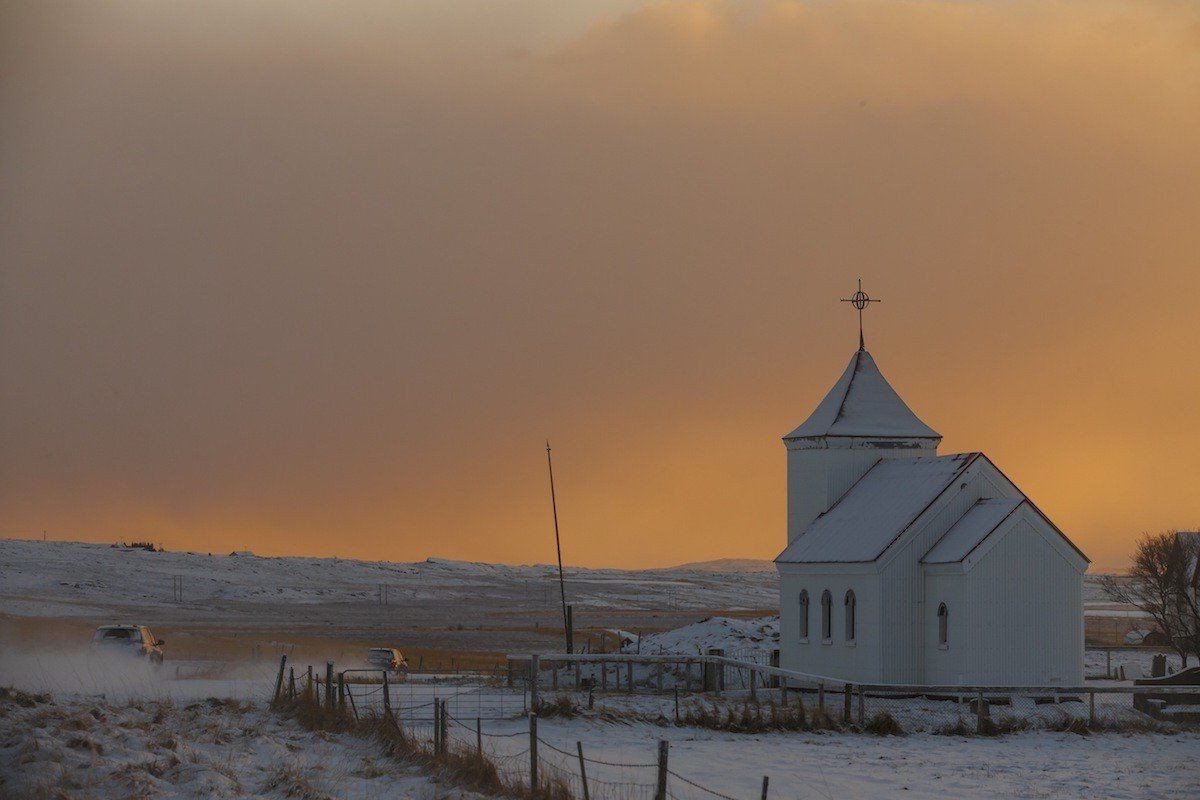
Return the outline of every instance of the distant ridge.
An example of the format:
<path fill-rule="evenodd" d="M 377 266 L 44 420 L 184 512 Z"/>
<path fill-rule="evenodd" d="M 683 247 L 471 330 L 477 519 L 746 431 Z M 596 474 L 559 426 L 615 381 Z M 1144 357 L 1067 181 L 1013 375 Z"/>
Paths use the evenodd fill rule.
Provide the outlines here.
<path fill-rule="evenodd" d="M 767 572 L 775 570 L 774 561 L 762 559 L 732 558 L 726 558 L 707 561 L 685 563 L 667 569 L 733 573 L 744 572 Z"/>

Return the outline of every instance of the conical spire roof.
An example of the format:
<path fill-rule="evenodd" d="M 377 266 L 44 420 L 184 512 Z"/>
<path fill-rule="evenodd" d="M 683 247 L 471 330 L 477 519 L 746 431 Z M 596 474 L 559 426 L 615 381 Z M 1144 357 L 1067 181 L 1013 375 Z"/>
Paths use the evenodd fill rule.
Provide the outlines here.
<path fill-rule="evenodd" d="M 882 375 L 868 351 L 861 347 L 854 355 L 842 375 L 807 420 L 784 438 L 849 437 L 925 438 L 940 439 L 941 435 L 922 422 L 902 400 Z"/>

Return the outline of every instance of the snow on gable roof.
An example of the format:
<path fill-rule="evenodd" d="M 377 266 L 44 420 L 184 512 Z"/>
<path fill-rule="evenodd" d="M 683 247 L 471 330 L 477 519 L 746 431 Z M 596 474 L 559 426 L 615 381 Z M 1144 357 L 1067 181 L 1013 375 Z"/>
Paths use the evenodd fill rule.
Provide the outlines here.
<path fill-rule="evenodd" d="M 842 375 L 807 420 L 784 438 L 791 439 L 830 436 L 878 436 L 916 438 L 941 438 L 940 434 L 925 424 L 913 413 L 885 379 L 867 350 L 859 349 L 854 355 Z"/>
<path fill-rule="evenodd" d="M 1020 498 L 980 499 L 934 544 L 922 559 L 923 564 L 960 563 L 986 538 L 994 531 L 1025 501 Z"/>
<path fill-rule="evenodd" d="M 777 557 L 776 562 L 793 563 L 867 562 L 876 560 L 980 454 L 974 452 L 956 455 L 880 460 L 860 478 L 832 508 L 821 515 Z"/>

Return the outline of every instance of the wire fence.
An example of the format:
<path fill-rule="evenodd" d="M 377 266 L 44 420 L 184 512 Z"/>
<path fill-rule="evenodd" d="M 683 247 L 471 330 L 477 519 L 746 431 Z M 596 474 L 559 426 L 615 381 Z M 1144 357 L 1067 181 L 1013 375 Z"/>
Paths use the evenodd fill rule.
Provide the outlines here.
<path fill-rule="evenodd" d="M 484 680 L 452 686 L 395 679 L 382 671 L 352 670 L 334 671 L 332 664 L 302 668 L 298 674 L 282 657 L 275 698 L 286 700 L 307 699 L 355 720 L 390 719 L 409 741 L 433 753 L 472 753 L 487 760 L 502 780 L 511 786 L 542 788 L 533 796 L 580 800 L 699 800 L 715 797 L 730 800 L 763 800 L 756 781 L 742 796 L 732 796 L 679 769 L 669 769 L 670 746 L 664 739 L 642 752 L 628 742 L 618 743 L 616 756 L 611 744 L 601 747 L 564 739 L 537 726 L 555 721 L 558 714 L 571 718 L 579 710 L 561 696 L 547 698 L 539 692 L 542 681 L 514 681 L 514 687 Z"/>
<path fill-rule="evenodd" d="M 506 677 L 460 675 L 457 683 L 433 682 L 414 675 L 401 679 L 376 670 L 334 670 L 333 663 L 296 672 L 282 656 L 275 687 L 275 699 L 305 697 L 354 721 L 386 718 L 412 742 L 436 756 L 471 754 L 485 760 L 507 786 L 533 788 L 533 796 L 562 800 L 768 800 L 770 778 L 745 775 L 721 778 L 717 784 L 670 761 L 670 744 L 665 737 L 656 743 L 618 735 L 615 727 L 587 743 L 571 736 L 578 730 L 559 724 L 581 715 L 610 722 L 644 722 L 666 727 L 702 728 L 739 733 L 822 730 L 879 734 L 990 735 L 1037 729 L 1072 731 L 1175 731 L 1200 727 L 1200 686 L 983 687 L 858 684 L 710 654 L 615 654 L 510 656 Z"/>
<path fill-rule="evenodd" d="M 997 733 L 1037 729 L 1066 730 L 1153 730 L 1200 728 L 1200 686 L 1143 685 L 1025 686 L 908 686 L 849 682 L 831 677 L 815 676 L 777 667 L 777 655 L 746 662 L 712 649 L 704 655 L 680 654 L 639 655 L 635 654 L 509 656 L 508 681 L 515 687 L 531 680 L 552 691 L 658 696 L 664 702 L 643 709 L 645 718 L 667 718 L 670 722 L 739 732 L 808 729 L 830 729 L 875 733 Z"/>

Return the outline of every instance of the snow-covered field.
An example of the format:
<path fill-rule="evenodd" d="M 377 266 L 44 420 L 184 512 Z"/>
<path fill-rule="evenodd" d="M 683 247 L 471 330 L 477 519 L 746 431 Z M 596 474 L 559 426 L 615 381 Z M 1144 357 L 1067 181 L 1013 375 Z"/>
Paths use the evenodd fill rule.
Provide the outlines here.
<path fill-rule="evenodd" d="M 374 744 L 344 734 L 310 733 L 266 711 L 264 704 L 212 699 L 186 703 L 166 699 L 120 700 L 77 695 L 62 697 L 5 692 L 0 697 L 0 795 L 15 800 L 42 798 L 213 798 L 270 797 L 321 800 L 328 798 L 431 798 L 444 795 L 430 778 L 383 757 Z"/>
<path fill-rule="evenodd" d="M 480 652 L 548 649 L 562 638 L 556 569 L 546 565 L 512 566 L 431 559 L 414 563 L 371 562 L 329 558 L 267 558 L 200 553 L 156 552 L 82 543 L 0 540 L 0 615 L 13 620 L 52 619 L 81 626 L 112 621 L 138 622 L 166 630 L 168 660 L 195 634 L 237 634 L 253 641 L 296 640 L 300 637 L 335 637 L 363 642 L 385 637 L 400 647 Z M 777 578 L 774 571 L 732 562 L 643 571 L 567 568 L 567 589 L 581 641 L 594 631 L 617 627 L 638 631 L 668 629 L 710 614 L 768 613 L 777 606 Z M 182 601 L 173 600 L 176 581 L 182 581 Z M 25 625 L 21 635 L 39 632 Z M 382 588 L 388 604 L 380 604 Z"/>
<path fill-rule="evenodd" d="M 87 544 L 0 541 L 0 684 L 53 697 L 29 707 L 9 696 L 0 707 L 0 795 L 19 797 L 211 796 L 344 797 L 445 797 L 447 788 L 378 756 L 374 746 L 348 737 L 306 733 L 268 715 L 263 706 L 274 685 L 274 663 L 243 660 L 189 664 L 172 649 L 176 641 L 222 635 L 256 641 L 275 631 L 320 637 L 388 635 L 390 641 L 529 652 L 549 650 L 558 643 L 555 573 L 549 566 L 514 567 L 433 560 L 415 564 L 150 552 Z M 540 735 L 569 755 L 580 741 L 589 756 L 611 764 L 652 763 L 658 739 L 670 740 L 672 771 L 737 800 L 757 799 L 763 775 L 770 775 L 770 797 L 1074 797 L 1153 798 L 1193 797 L 1200 789 L 1200 736 L 1189 733 L 1079 736 L 1042 730 L 987 739 L 915 733 L 902 737 L 801 733 L 736 734 L 652 724 L 643 720 L 671 713 L 669 697 L 603 695 L 599 714 L 541 720 Z M 693 654 L 717 646 L 732 656 L 765 662 L 777 641 L 777 580 L 769 563 L 738 561 L 647 571 L 569 569 L 568 592 L 583 628 L 645 632 L 626 649 Z M 452 735 L 473 743 L 473 718 L 481 717 L 488 746 L 505 763 L 519 765 L 527 742 L 526 695 L 466 679 L 447 684 L 414 679 L 392 688 L 392 702 L 406 720 L 426 732 L 433 697 L 450 698 Z M 168 660 L 163 669 L 98 661 L 85 647 L 65 645 L 49 652 L 24 642 L 77 619 L 72 636 L 86 635 L 87 626 L 115 619 L 143 622 L 166 632 Z M 651 793 L 653 769 L 597 765 L 593 800 L 632 800 Z M 1132 625 L 1090 579 L 1085 588 L 1089 612 L 1108 615 L 1104 624 Z M 931 712 L 913 701 L 893 711 L 911 731 Z M 713 796 L 672 777 L 671 800 L 712 800 Z M 1119 651 L 1112 654 L 1112 665 L 1137 663 L 1148 671 L 1152 651 Z M 380 703 L 378 686 L 355 686 L 362 707 Z M 574 775 L 572 758 L 547 748 L 542 757 Z M 1088 674 L 1104 672 L 1104 652 L 1088 651 Z M 1079 703 L 1037 710 L 1045 715 L 1080 712 Z M 171 599 L 175 575 L 183 581 L 183 602 Z M 379 584 L 387 587 L 389 605 L 379 604 Z M 935 703 L 939 714 L 955 706 Z M 324 664 L 309 654 L 302 663 Z"/>
<path fill-rule="evenodd" d="M 670 741 L 671 794 L 677 800 L 710 800 L 713 796 L 684 782 L 683 778 L 738 800 L 756 800 L 763 775 L 769 776 L 772 798 L 951 797 L 1184 798 L 1200 790 L 1200 734 L 1076 734 L 1040 731 L 985 738 L 915 734 L 898 737 L 827 733 L 736 734 L 653 724 L 630 718 L 629 712 L 670 715 L 671 698 L 600 696 L 596 712 L 573 718 L 543 718 L 539 725 L 542 759 L 577 783 L 576 741 L 588 755 L 592 796 L 598 800 L 626 800 L 651 796 L 656 772 L 652 766 L 659 740 Z M 87 691 L 55 693 L 52 703 L 0 699 L 0 794 L 12 798 L 219 797 L 254 796 L 320 798 L 442 797 L 458 793 L 382 756 L 375 745 L 344 735 L 308 733 L 264 711 L 273 681 L 249 676 L 227 681 L 176 681 L 150 671 L 123 679 L 110 672 L 93 672 Z M 481 717 L 486 749 L 514 771 L 528 761 L 524 695 L 465 681 L 452 684 L 415 682 L 394 688 L 393 702 L 402 720 L 428 734 L 429 701 L 435 696 L 450 698 L 451 738 L 473 747 L 475 717 Z M 379 703 L 377 686 L 354 686 L 360 710 Z M 30 677 L 26 686 L 58 685 L 68 673 Z M 203 699 L 235 695 L 234 701 Z"/>

